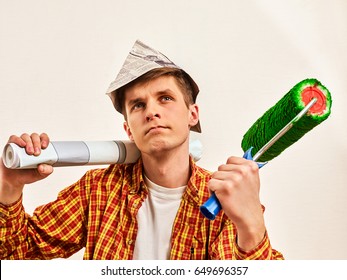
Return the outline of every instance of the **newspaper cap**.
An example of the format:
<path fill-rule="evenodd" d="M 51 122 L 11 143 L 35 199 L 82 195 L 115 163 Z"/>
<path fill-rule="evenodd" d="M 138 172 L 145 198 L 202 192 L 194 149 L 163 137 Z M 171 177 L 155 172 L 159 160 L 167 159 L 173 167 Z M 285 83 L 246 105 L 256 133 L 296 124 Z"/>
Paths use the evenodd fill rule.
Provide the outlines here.
<path fill-rule="evenodd" d="M 195 102 L 197 96 L 199 92 L 199 88 L 193 79 L 185 71 L 175 64 L 164 55 L 160 52 L 152 48 L 137 40 L 134 44 L 125 61 L 115 80 L 111 83 L 106 93 L 111 99 L 115 108 L 118 112 L 122 113 L 121 105 L 116 97 L 118 89 L 133 81 L 139 77 L 152 70 L 158 68 L 166 67 L 170 67 L 179 69 L 183 71 L 192 87 L 193 101 Z M 200 121 L 190 130 L 197 132 L 201 132 Z"/>

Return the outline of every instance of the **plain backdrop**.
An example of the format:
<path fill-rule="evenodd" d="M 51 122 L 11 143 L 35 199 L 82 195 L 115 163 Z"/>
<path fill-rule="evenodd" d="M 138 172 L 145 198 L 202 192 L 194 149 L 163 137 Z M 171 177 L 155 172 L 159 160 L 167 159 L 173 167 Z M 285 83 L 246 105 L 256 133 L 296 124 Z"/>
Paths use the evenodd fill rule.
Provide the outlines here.
<path fill-rule="evenodd" d="M 50 1 L 0 0 L 0 89 L 1 99 L 0 122 L 0 144 L 4 146 L 10 135 L 26 132 L 47 132 L 53 140 L 99 140 L 128 139 L 122 127 L 123 117 L 114 110 L 109 97 L 104 94 L 109 84 L 116 76 L 135 40 L 139 39 L 162 52 L 188 72 L 200 86 L 198 101 L 203 134 L 192 133 L 192 138 L 200 139 L 204 147 L 203 157 L 198 164 L 213 171 L 231 155 L 242 156 L 241 140 L 250 125 L 297 83 L 306 78 L 317 78 L 331 91 L 333 103 L 331 116 L 261 170 L 261 199 L 266 208 L 265 215 L 267 228 L 273 247 L 282 252 L 287 259 L 347 259 L 347 171 L 344 160 L 347 156 L 347 127 L 345 123 L 343 107 L 347 101 L 347 2 L 343 0 L 303 0 L 281 1 L 277 0 L 251 1 L 222 0 L 218 1 L 196 0 L 178 0 L 172 1 L 68 0 Z M 55 168 L 54 174 L 45 180 L 25 187 L 24 204 L 27 212 L 32 213 L 35 207 L 55 199 L 59 191 L 79 179 L 90 167 Z M 70 258 L 82 259 L 83 250 Z"/>

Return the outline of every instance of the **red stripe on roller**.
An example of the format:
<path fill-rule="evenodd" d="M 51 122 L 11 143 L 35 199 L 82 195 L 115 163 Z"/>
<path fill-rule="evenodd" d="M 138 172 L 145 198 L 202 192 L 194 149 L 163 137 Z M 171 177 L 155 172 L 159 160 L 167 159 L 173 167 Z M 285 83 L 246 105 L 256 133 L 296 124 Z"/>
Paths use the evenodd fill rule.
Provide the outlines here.
<path fill-rule="evenodd" d="M 323 114 L 326 108 L 326 98 L 322 91 L 318 89 L 318 88 L 314 86 L 311 86 L 304 89 L 301 94 L 302 100 L 305 104 L 306 105 L 315 97 L 317 98 L 317 102 L 310 108 L 309 112 L 313 115 L 319 115 Z"/>

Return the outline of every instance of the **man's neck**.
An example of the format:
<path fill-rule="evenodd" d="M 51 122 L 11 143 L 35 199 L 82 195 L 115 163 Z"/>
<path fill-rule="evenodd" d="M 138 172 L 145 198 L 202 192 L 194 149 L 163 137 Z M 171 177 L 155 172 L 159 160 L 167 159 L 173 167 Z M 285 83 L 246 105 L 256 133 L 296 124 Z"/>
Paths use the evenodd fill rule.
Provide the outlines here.
<path fill-rule="evenodd" d="M 190 166 L 189 153 L 188 149 L 181 149 L 178 151 L 171 151 L 164 154 L 159 157 L 157 156 L 142 155 L 142 158 L 144 166 L 144 171 L 147 177 L 153 182 L 159 185 L 164 187 L 173 188 L 182 186 L 187 185 L 190 175 Z"/>

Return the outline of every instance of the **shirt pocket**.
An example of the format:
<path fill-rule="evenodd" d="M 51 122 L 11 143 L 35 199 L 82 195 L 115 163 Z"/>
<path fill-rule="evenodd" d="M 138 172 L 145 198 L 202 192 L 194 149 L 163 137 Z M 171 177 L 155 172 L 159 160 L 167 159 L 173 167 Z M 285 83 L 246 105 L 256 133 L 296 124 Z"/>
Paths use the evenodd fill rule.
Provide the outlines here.
<path fill-rule="evenodd" d="M 208 256 L 206 248 L 207 248 L 207 245 L 203 238 L 198 236 L 194 236 L 193 238 L 191 247 L 190 252 L 190 259 L 193 260 L 201 260 L 208 259 L 207 255 Z"/>

